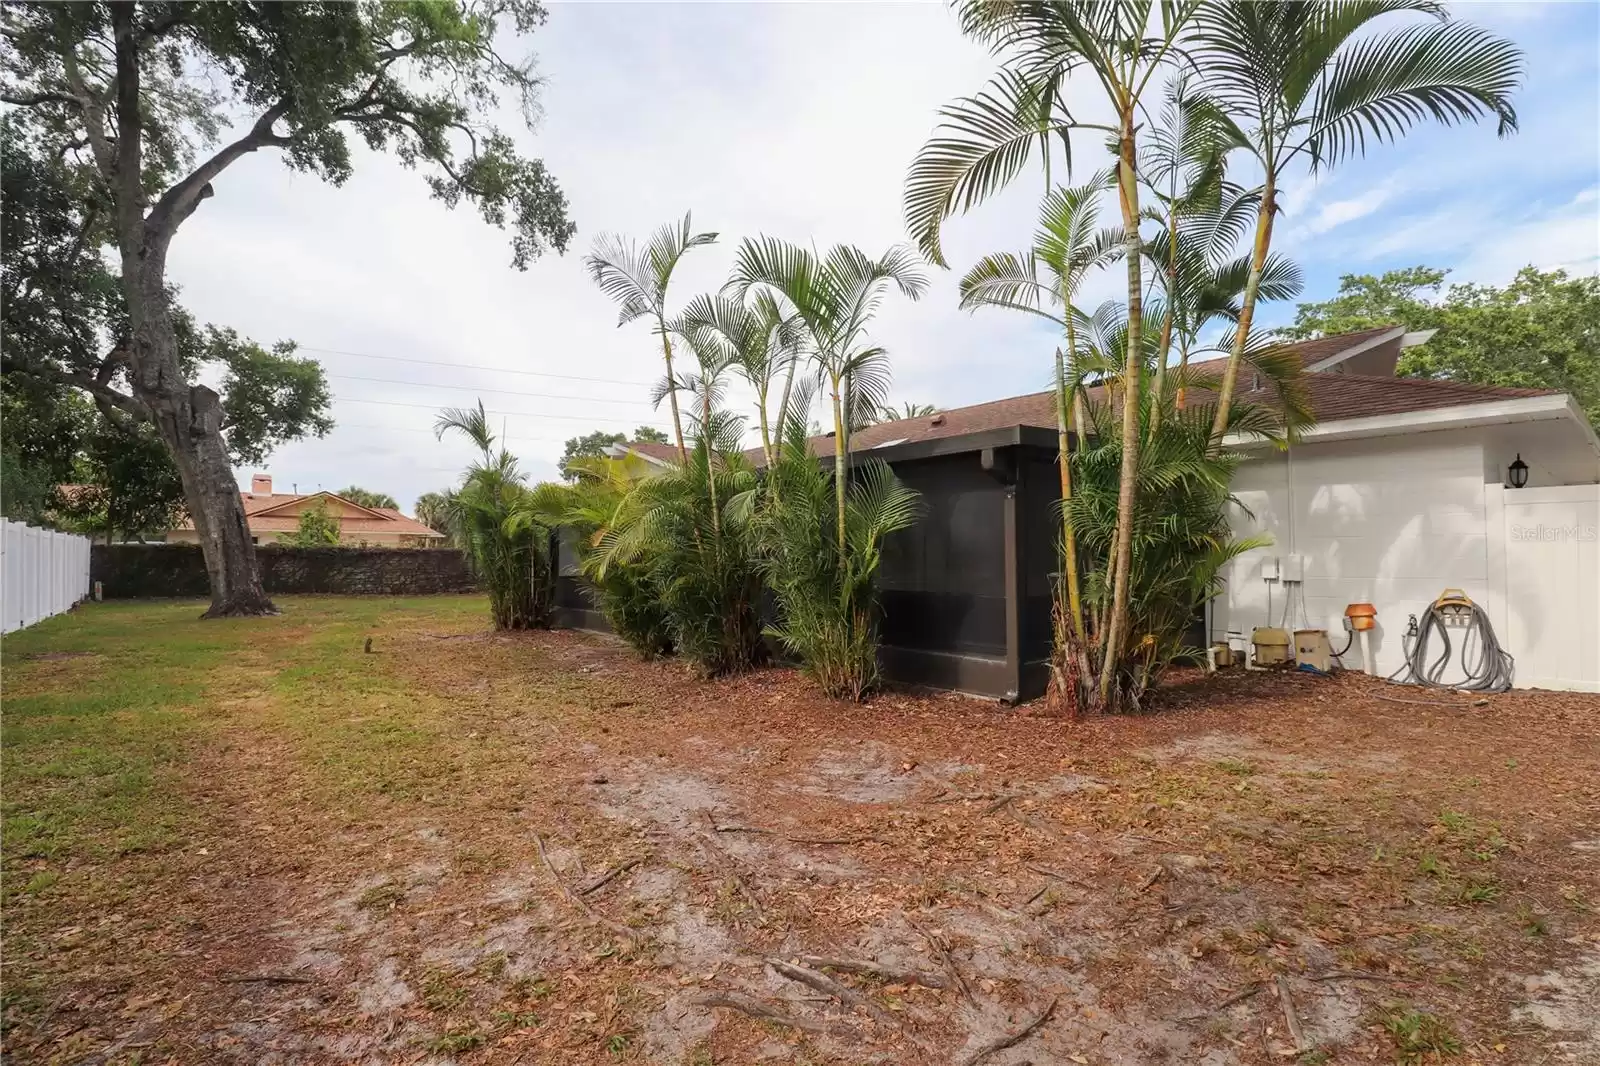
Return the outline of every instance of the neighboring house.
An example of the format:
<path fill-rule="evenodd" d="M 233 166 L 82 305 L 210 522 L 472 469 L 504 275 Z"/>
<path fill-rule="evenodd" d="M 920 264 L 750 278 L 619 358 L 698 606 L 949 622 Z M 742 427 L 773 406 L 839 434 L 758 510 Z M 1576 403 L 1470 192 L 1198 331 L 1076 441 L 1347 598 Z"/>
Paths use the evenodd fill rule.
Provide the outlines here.
<path fill-rule="evenodd" d="M 1237 534 L 1268 533 L 1274 546 L 1249 552 L 1230 567 L 1225 588 L 1206 612 L 1209 640 L 1267 625 L 1327 629 L 1340 647 L 1345 605 L 1372 602 L 1379 613 L 1373 646 L 1377 673 L 1387 676 L 1402 667 L 1408 618 L 1422 613 L 1445 588 L 1458 588 L 1486 607 L 1502 645 L 1515 657 L 1517 686 L 1600 691 L 1600 441 L 1571 397 L 1557 392 L 1394 377 L 1401 349 L 1429 338 L 1398 327 L 1385 327 L 1299 343 L 1317 423 L 1286 451 L 1258 441 L 1228 440 L 1250 457 L 1235 476 Z M 910 445 L 1019 427 L 1055 428 L 1055 395 L 1047 391 L 869 426 L 853 435 L 853 448 L 897 457 Z M 621 446 L 665 467 L 677 458 L 673 447 L 635 443 Z M 1240 377 L 1241 395 L 1272 399 L 1246 369 Z M 1507 471 L 1519 458 L 1527 466 L 1525 488 L 1510 488 Z M 834 452 L 831 434 L 811 440 L 819 457 Z M 1217 361 L 1194 367 L 1203 374 L 1221 370 Z M 1196 388 L 1192 402 L 1205 402 L 1210 394 Z M 1279 568 L 1291 580 L 1266 578 Z"/>
<path fill-rule="evenodd" d="M 445 536 L 392 508 L 368 508 L 330 492 L 275 494 L 271 476 L 263 474 L 252 475 L 251 490 L 240 494 L 253 543 L 264 545 L 293 537 L 299 527 L 301 511 L 321 504 L 339 524 L 341 545 L 380 547 L 433 547 L 445 544 Z M 165 536 L 170 543 L 196 543 L 198 539 L 192 521 L 186 517 Z"/>

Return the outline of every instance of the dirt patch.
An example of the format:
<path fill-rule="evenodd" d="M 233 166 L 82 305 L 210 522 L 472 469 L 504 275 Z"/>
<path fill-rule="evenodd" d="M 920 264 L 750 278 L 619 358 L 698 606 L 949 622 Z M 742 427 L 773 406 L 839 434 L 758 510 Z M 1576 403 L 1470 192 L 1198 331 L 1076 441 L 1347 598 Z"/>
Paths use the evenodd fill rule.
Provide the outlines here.
<path fill-rule="evenodd" d="M 264 650 L 260 677 L 233 674 L 213 732 L 185 749 L 184 797 L 207 815 L 175 851 L 75 858 L 67 884 L 120 886 L 116 893 L 28 894 L 7 900 L 6 947 L 26 994 L 7 1004 L 6 1052 L 17 1061 L 97 1061 L 135 1053 L 174 1062 L 527 1063 L 958 1063 L 1045 1020 L 987 1063 L 1171 1063 L 1248 1066 L 1295 1061 L 1392 1061 L 1399 1046 L 1383 1020 L 1433 1018 L 1472 1061 L 1595 1061 L 1600 884 L 1600 698 L 1513 693 L 1467 709 L 1392 705 L 1365 679 L 1247 675 L 1208 681 L 1178 676 L 1152 716 L 1071 723 L 945 697 L 886 696 L 861 709 L 824 701 L 787 670 L 700 684 L 670 664 L 637 664 L 615 644 L 579 635 L 427 632 L 425 622 L 320 675 L 327 687 L 286 710 L 279 675 L 296 645 Z M 1304 1046 L 1290 1047 L 1284 1011 L 1293 1009 Z M 329 743 L 304 723 L 337 729 Z M 39 858 L 22 881 L 52 869 Z"/>

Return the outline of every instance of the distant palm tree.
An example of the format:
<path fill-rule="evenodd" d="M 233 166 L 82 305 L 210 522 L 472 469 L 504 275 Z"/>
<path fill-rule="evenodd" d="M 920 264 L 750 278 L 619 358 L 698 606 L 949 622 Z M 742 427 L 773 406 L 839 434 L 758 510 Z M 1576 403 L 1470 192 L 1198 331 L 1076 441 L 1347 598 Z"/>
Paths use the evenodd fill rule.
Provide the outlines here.
<path fill-rule="evenodd" d="M 918 256 L 909 248 L 896 246 L 875 260 L 854 246 L 837 245 L 821 258 L 814 250 L 772 238 L 745 239 L 739 250 L 729 286 L 747 295 L 765 290 L 780 298 L 786 313 L 797 315 L 805 330 L 808 349 L 829 389 L 835 437 L 835 527 L 842 561 L 846 554 L 847 467 L 852 412 L 882 407 L 888 391 L 890 372 L 887 350 L 868 342 L 867 328 L 888 289 L 892 288 L 915 300 L 926 290 L 927 281 Z"/>
<path fill-rule="evenodd" d="M 686 213 L 680 224 L 662 226 L 643 250 L 632 241 L 614 234 L 602 234 L 584 261 L 593 281 L 621 307 L 619 327 L 644 316 L 651 318 L 661 342 L 666 370 L 664 393 L 670 404 L 676 443 L 682 463 L 688 460 L 677 398 L 679 384 L 674 375 L 673 353 L 666 301 L 672 275 L 683 255 L 692 248 L 715 243 L 717 236 L 715 232 L 693 233 L 690 213 Z"/>
<path fill-rule="evenodd" d="M 453 532 L 450 522 L 450 515 L 454 505 L 454 489 L 441 492 L 428 492 L 419 497 L 414 507 L 414 513 L 417 520 L 436 532 L 451 536 Z"/>
<path fill-rule="evenodd" d="M 1302 158 L 1317 172 L 1364 152 L 1368 143 L 1395 140 L 1429 117 L 1446 125 L 1494 117 L 1501 137 L 1517 130 L 1517 118 L 1510 99 L 1523 74 L 1523 56 L 1515 44 L 1470 24 L 1451 20 L 1447 6 L 1434 0 L 1273 0 L 1224 0 L 1206 5 L 1198 15 L 1195 57 L 1207 92 L 1236 125 L 1237 138 L 1253 154 L 1263 173 L 1255 236 L 1233 348 L 1220 385 L 1211 448 L 1220 447 L 1269 252 L 1281 181 L 1289 165 Z M 1400 10 L 1431 15 L 1437 21 L 1374 31 L 1373 21 Z"/>
<path fill-rule="evenodd" d="M 898 409 L 892 405 L 886 405 L 880 408 L 874 421 L 878 423 L 918 418 L 928 417 L 937 413 L 939 409 L 933 404 L 922 404 L 906 401 Z"/>

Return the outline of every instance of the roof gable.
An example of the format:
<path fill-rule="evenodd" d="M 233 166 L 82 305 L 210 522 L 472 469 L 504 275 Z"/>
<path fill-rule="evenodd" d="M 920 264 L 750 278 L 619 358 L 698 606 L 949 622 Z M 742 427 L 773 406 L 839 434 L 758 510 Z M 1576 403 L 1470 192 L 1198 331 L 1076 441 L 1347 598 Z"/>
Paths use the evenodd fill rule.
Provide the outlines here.
<path fill-rule="evenodd" d="M 384 520 L 391 517 L 381 509 L 369 508 L 331 492 L 322 491 L 312 494 L 291 496 L 262 508 L 246 511 L 250 517 L 269 517 L 298 516 L 317 502 L 330 503 L 329 511 L 334 517 L 343 518 Z"/>

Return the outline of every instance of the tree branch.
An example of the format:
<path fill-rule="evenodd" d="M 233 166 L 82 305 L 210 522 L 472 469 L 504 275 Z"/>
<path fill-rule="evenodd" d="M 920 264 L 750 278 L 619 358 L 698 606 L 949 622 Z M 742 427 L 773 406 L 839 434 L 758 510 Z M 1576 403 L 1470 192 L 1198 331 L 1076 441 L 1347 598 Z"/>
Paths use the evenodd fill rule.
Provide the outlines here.
<path fill-rule="evenodd" d="M 85 117 L 85 132 L 97 166 L 108 186 L 113 186 L 116 170 L 116 157 L 106 132 L 104 106 L 99 94 L 92 90 L 84 80 L 79 66 L 75 48 L 69 46 L 63 54 L 63 68 L 66 79 L 74 97 L 78 100 Z"/>
<path fill-rule="evenodd" d="M 83 101 L 76 96 L 69 93 L 49 91 L 42 91 L 29 94 L 0 94 L 0 102 L 10 105 L 26 107 L 37 106 L 44 103 L 62 103 L 79 109 L 83 109 Z"/>
<path fill-rule="evenodd" d="M 129 416 L 134 421 L 152 421 L 149 410 L 136 398 L 118 391 L 86 374 L 67 371 L 54 366 L 30 363 L 7 356 L 4 365 L 5 369 L 32 375 L 47 380 L 79 388 L 90 394 L 99 403 L 106 403 Z"/>
<path fill-rule="evenodd" d="M 260 116 L 244 136 L 224 146 L 181 181 L 171 187 L 156 204 L 149 217 L 148 224 L 151 231 L 167 238 L 194 211 L 200 201 L 211 195 L 210 182 L 239 158 L 264 146 L 290 144 L 293 138 L 276 136 L 272 131 L 273 125 L 289 111 L 288 100 L 281 100 Z"/>
<path fill-rule="evenodd" d="M 116 189 L 119 208 L 129 237 L 137 231 L 134 222 L 142 220 L 144 197 L 142 181 L 143 173 L 140 60 L 132 4 L 117 3 L 110 5 L 115 47 L 115 87 L 117 108 L 117 130 Z"/>

